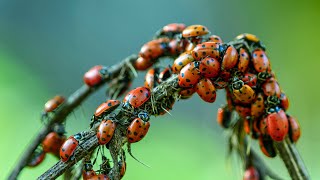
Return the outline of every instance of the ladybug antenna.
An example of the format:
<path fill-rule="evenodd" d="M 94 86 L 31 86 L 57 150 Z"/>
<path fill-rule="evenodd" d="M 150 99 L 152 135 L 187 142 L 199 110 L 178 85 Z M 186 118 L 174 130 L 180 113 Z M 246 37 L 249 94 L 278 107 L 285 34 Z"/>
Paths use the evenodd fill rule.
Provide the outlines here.
<path fill-rule="evenodd" d="M 127 143 L 127 148 L 129 149 L 127 149 L 130 156 L 137 161 L 143 165 L 149 168 L 152 168 L 139 160 L 134 156 L 133 155 L 131 151 L 131 143 Z"/>

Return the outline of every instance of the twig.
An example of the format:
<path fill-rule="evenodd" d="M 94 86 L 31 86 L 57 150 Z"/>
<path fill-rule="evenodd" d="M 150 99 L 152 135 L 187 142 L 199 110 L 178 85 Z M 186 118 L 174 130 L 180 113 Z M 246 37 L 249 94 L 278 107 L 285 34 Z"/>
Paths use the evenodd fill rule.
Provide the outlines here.
<path fill-rule="evenodd" d="M 49 117 L 48 122 L 40 131 L 27 148 L 24 153 L 20 158 L 16 165 L 10 174 L 8 178 L 9 180 L 13 180 L 17 179 L 18 175 L 28 162 L 29 157 L 30 157 L 37 147 L 51 130 L 54 124 L 63 122 L 70 113 L 84 101 L 87 97 L 95 92 L 105 83 L 118 76 L 122 68 L 125 67 L 128 62 L 132 63 L 133 61 L 137 59 L 137 55 L 131 55 L 119 63 L 113 66 L 108 69 L 109 74 L 99 86 L 92 88 L 85 85 L 83 86 L 70 96 L 67 100 L 56 112 L 52 117 Z"/>
<path fill-rule="evenodd" d="M 294 144 L 291 143 L 288 137 L 286 139 L 281 142 L 276 142 L 274 143 L 275 147 L 280 155 L 290 175 L 293 180 L 308 180 L 311 178 L 310 177 L 303 161 Z"/>

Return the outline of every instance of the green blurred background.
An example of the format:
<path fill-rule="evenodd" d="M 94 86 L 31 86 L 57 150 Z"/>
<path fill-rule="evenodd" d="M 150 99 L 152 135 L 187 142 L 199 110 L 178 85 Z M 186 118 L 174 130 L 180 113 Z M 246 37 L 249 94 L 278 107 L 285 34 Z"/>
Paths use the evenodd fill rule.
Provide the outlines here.
<path fill-rule="evenodd" d="M 289 97 L 291 102 L 290 113 L 298 118 L 302 127 L 302 137 L 297 145 L 313 179 L 320 178 L 320 143 L 319 129 L 320 125 L 319 100 L 319 69 L 320 65 L 318 44 L 320 40 L 320 6 L 318 1 L 243 1 L 178 0 L 174 1 L 165 0 L 152 2 L 147 0 L 125 1 L 71 1 L 59 0 L 51 1 L 31 0 L 27 1 L 9 0 L 0 0 L 0 7 L 0 166 L 0 179 L 4 179 L 8 174 L 24 150 L 41 126 L 39 119 L 44 103 L 56 94 L 69 95 L 82 85 L 82 75 L 89 68 L 96 64 L 111 65 L 133 53 L 137 53 L 142 45 L 151 39 L 154 33 L 164 25 L 174 22 L 182 22 L 186 24 L 202 24 L 208 27 L 213 33 L 221 36 L 224 41 L 232 40 L 236 35 L 245 32 L 256 34 L 266 45 L 273 68 L 282 87 Z M 215 120 L 217 108 L 225 103 L 224 92 L 219 92 L 217 100 L 214 104 L 203 103 L 196 95 L 190 100 L 176 103 L 171 116 L 153 118 L 151 129 L 147 137 L 142 141 L 133 145 L 133 153 L 141 160 L 153 168 L 146 168 L 128 156 L 128 168 L 124 179 L 199 179 L 203 180 L 218 179 L 241 179 L 238 161 L 226 159 L 226 146 L 224 133 Z M 78 132 L 87 128 L 89 120 L 96 106 L 105 100 L 104 89 L 89 98 L 82 106 L 84 113 L 79 109 L 69 116 L 67 124 L 68 135 Z M 21 174 L 19 179 L 34 179 L 55 163 L 56 159 L 49 155 L 38 168 L 25 168 Z M 289 180 L 287 172 L 279 158 L 265 159 L 272 169 Z M 133 87 L 142 83 L 143 75 L 141 72 Z"/>

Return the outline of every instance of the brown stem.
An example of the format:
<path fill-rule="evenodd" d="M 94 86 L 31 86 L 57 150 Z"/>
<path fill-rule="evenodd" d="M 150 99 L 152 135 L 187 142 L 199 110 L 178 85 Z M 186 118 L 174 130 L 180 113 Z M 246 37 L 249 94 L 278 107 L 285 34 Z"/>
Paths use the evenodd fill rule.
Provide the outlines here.
<path fill-rule="evenodd" d="M 293 180 L 308 180 L 311 178 L 310 177 L 303 161 L 299 153 L 294 144 L 292 144 L 288 137 L 286 139 L 281 142 L 276 142 L 274 143 L 275 147 L 280 155 L 290 175 Z"/>
<path fill-rule="evenodd" d="M 18 176 L 22 169 L 27 165 L 29 158 L 48 133 L 52 131 L 53 124 L 60 123 L 65 121 L 67 116 L 77 107 L 90 95 L 97 91 L 103 84 L 118 76 L 122 68 L 127 66 L 127 63 L 131 63 L 138 58 L 136 55 L 131 55 L 119 63 L 109 68 L 108 71 L 110 75 L 106 77 L 103 82 L 98 87 L 91 88 L 85 85 L 72 94 L 62 106 L 56 112 L 52 117 L 49 117 L 48 122 L 40 131 L 30 144 L 22 155 L 14 168 L 7 179 L 11 180 L 15 180 Z"/>

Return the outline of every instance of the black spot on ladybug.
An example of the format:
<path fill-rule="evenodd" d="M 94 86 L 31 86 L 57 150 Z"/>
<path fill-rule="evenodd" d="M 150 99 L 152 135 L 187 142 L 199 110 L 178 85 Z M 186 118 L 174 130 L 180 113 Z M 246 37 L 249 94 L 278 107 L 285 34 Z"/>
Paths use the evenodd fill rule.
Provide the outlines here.
<path fill-rule="evenodd" d="M 190 79 L 186 79 L 186 82 L 191 82 Z"/>
<path fill-rule="evenodd" d="M 206 54 L 206 52 L 202 52 L 202 55 L 205 56 Z"/>
<path fill-rule="evenodd" d="M 107 136 L 108 137 L 110 138 L 111 137 L 108 133 Z"/>

